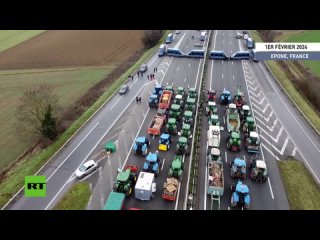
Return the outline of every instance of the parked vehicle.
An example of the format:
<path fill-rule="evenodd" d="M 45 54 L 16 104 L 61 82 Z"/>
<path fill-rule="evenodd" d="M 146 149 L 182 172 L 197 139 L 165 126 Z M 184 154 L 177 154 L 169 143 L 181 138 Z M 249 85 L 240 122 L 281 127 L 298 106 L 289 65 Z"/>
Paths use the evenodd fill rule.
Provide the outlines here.
<path fill-rule="evenodd" d="M 171 105 L 172 95 L 173 95 L 172 91 L 168 90 L 164 90 L 161 95 L 159 103 L 159 108 L 164 109 L 169 109 Z"/>
<path fill-rule="evenodd" d="M 140 154 L 144 156 L 148 155 L 147 154 L 148 149 L 150 146 L 150 142 L 148 138 L 146 137 L 137 137 L 135 140 L 133 147 L 134 153 L 136 154 Z"/>
<path fill-rule="evenodd" d="M 175 201 L 177 196 L 179 185 L 180 184 L 177 178 L 171 177 L 172 178 L 167 178 L 163 186 L 162 197 L 164 200 Z"/>
<path fill-rule="evenodd" d="M 165 44 L 161 44 L 159 48 L 158 56 L 160 57 L 166 55 L 167 51 L 166 45 Z"/>
<path fill-rule="evenodd" d="M 148 65 L 147 64 L 143 64 L 140 68 L 139 71 L 142 73 L 146 72 L 148 69 Z"/>
<path fill-rule="evenodd" d="M 168 173 L 168 177 L 170 178 L 173 177 L 181 181 L 183 173 L 183 169 L 184 165 L 183 160 L 183 156 L 181 155 L 175 155 L 170 168 Z"/>
<path fill-rule="evenodd" d="M 77 169 L 75 173 L 76 177 L 81 178 L 85 177 L 86 176 L 97 169 L 98 169 L 98 165 L 94 160 L 90 160 L 84 163 Z"/>
<path fill-rule="evenodd" d="M 155 197 L 156 189 L 155 174 L 146 172 L 140 172 L 138 179 L 135 186 L 135 198 L 136 198 L 143 201 L 148 201 Z"/>
<path fill-rule="evenodd" d="M 179 49 L 173 48 L 168 48 L 167 50 L 167 54 L 168 56 L 179 57 L 184 57 L 185 55 L 185 53 Z"/>
<path fill-rule="evenodd" d="M 133 188 L 137 180 L 137 173 L 138 169 L 137 166 L 131 165 L 127 165 L 124 170 L 120 171 L 119 171 L 117 176 L 116 181 L 113 186 L 113 191 L 115 192 L 124 193 L 126 196 L 127 197 L 131 196 L 133 191 Z"/>
<path fill-rule="evenodd" d="M 207 137 L 208 145 L 209 149 L 213 147 L 215 148 L 219 148 L 220 146 L 220 127 L 218 126 L 209 126 L 209 130 L 207 132 Z"/>
<path fill-rule="evenodd" d="M 268 171 L 266 163 L 264 160 L 260 160 L 258 157 L 258 155 L 255 155 L 251 156 L 249 167 L 250 171 L 250 177 L 253 181 L 260 182 L 266 182 L 266 181 L 268 178 Z"/>
<path fill-rule="evenodd" d="M 157 116 L 156 114 L 152 120 L 147 131 L 148 131 L 148 134 L 153 135 L 160 135 L 162 126 L 166 123 L 165 122 L 166 117 L 164 116 Z"/>
<path fill-rule="evenodd" d="M 237 157 L 231 161 L 230 164 L 230 168 L 231 168 L 230 172 L 230 176 L 233 178 L 238 178 L 245 179 L 246 177 L 246 162 L 245 160 L 238 157 Z"/>
<path fill-rule="evenodd" d="M 158 152 L 157 150 L 155 153 L 151 153 L 151 151 L 146 158 L 146 160 L 143 166 L 143 171 L 145 172 L 149 172 L 154 173 L 156 177 L 160 174 L 161 164 L 162 166 L 162 161 Z"/>
<path fill-rule="evenodd" d="M 124 85 L 120 88 L 119 93 L 121 95 L 125 95 L 129 90 L 129 86 L 125 84 L 126 85 Z"/>
<path fill-rule="evenodd" d="M 231 190 L 232 194 L 231 199 L 231 206 L 232 208 L 247 209 L 250 207 L 250 201 L 251 201 L 249 193 L 249 187 L 245 184 L 242 181 L 238 180 L 237 184 L 231 186 Z"/>
<path fill-rule="evenodd" d="M 228 132 L 235 132 L 239 131 L 240 125 L 240 117 L 237 109 L 235 104 L 231 103 L 230 102 L 229 106 L 226 111 L 226 116 L 227 128 Z"/>
<path fill-rule="evenodd" d="M 231 103 L 231 94 L 229 90 L 224 89 L 222 93 L 220 95 L 219 100 L 220 104 L 227 104 Z"/>
<path fill-rule="evenodd" d="M 222 60 L 229 60 L 229 57 L 222 51 L 210 51 L 209 55 L 209 59 Z"/>
<path fill-rule="evenodd" d="M 122 210 L 124 206 L 125 194 L 116 192 L 110 192 L 108 198 L 106 202 L 103 210 Z"/>
<path fill-rule="evenodd" d="M 191 50 L 190 52 L 186 54 L 186 57 L 195 58 L 204 58 L 205 52 L 204 50 Z"/>
<path fill-rule="evenodd" d="M 166 44 L 170 44 L 173 40 L 173 34 L 171 33 L 169 34 L 168 34 L 165 42 Z"/>
<path fill-rule="evenodd" d="M 230 56 L 230 60 L 249 60 L 251 57 L 251 53 L 248 51 L 238 51 L 234 53 Z"/>

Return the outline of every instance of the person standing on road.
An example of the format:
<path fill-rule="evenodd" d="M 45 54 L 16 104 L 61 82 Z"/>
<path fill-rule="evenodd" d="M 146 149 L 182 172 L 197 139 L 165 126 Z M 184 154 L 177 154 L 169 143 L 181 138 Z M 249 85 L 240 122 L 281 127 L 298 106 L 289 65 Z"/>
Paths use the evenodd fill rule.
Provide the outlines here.
<path fill-rule="evenodd" d="M 139 76 L 140 72 L 138 70 L 137 74 L 139 78 Z"/>
<path fill-rule="evenodd" d="M 137 95 L 136 99 L 137 105 L 139 101 L 139 97 Z"/>
<path fill-rule="evenodd" d="M 143 73 L 141 71 L 141 76 L 143 79 Z"/>
<path fill-rule="evenodd" d="M 139 104 L 141 104 L 141 97 L 139 97 Z"/>
<path fill-rule="evenodd" d="M 149 80 L 149 75 L 147 75 L 147 79 Z M 151 79 L 151 76 L 150 77 Z"/>
<path fill-rule="evenodd" d="M 157 74 L 157 67 L 155 69 Z"/>

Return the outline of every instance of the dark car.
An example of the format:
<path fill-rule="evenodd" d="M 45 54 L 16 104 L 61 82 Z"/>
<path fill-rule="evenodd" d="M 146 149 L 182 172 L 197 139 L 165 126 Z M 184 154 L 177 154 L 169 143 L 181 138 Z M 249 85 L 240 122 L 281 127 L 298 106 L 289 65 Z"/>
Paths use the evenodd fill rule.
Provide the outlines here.
<path fill-rule="evenodd" d="M 127 85 L 123 85 L 119 91 L 119 94 L 122 95 L 126 94 L 129 90 L 129 86 Z"/>
<path fill-rule="evenodd" d="M 143 64 L 140 68 L 139 71 L 143 73 L 147 71 L 148 69 L 148 68 L 147 64 Z"/>

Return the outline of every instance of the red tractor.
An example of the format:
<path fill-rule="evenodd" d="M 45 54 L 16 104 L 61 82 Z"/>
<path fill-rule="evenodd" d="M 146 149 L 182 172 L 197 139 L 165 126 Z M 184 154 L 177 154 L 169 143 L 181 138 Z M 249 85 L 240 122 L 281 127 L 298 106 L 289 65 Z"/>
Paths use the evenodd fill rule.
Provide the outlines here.
<path fill-rule="evenodd" d="M 207 102 L 214 101 L 215 101 L 216 97 L 216 91 L 211 90 L 207 90 Z"/>

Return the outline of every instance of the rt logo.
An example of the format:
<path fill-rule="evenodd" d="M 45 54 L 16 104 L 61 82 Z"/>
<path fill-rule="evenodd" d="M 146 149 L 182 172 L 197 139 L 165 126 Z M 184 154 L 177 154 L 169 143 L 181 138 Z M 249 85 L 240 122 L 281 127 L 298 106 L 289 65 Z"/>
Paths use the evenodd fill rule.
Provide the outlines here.
<path fill-rule="evenodd" d="M 46 176 L 25 176 L 25 196 L 28 197 L 45 197 L 46 195 Z"/>

